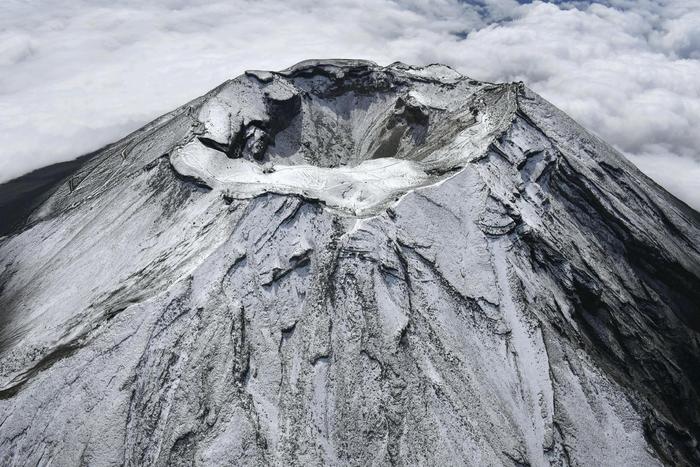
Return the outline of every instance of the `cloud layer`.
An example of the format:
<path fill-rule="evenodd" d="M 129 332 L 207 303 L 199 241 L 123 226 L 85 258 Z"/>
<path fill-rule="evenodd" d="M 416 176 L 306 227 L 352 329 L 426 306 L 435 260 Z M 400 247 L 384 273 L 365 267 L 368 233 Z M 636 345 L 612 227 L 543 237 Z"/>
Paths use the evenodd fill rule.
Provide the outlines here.
<path fill-rule="evenodd" d="M 307 0 L 242 0 L 206 2 L 199 0 L 158 0 L 151 2 L 128 0 L 56 0 L 49 2 L 6 0 L 0 4 L 0 182 L 33 169 L 85 153 L 117 139 L 163 113 L 199 95 L 246 69 L 280 69 L 306 58 L 323 57 L 367 58 L 385 64 L 398 60 L 416 64 L 444 62 L 475 78 L 493 81 L 521 80 L 619 149 L 660 184 L 699 210 L 700 206 L 700 32 L 700 0 L 658 1 L 611 0 L 607 2 L 521 3 L 510 0 L 463 2 L 456 0 L 334 0 L 322 2 Z"/>

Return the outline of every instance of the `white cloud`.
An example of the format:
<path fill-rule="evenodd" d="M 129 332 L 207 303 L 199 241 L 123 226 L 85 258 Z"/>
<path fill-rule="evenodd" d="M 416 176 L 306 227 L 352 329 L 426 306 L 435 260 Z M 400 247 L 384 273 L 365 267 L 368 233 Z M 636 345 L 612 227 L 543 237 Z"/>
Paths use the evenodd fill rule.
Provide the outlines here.
<path fill-rule="evenodd" d="M 6 0 L 0 4 L 0 182 L 43 165 L 72 158 L 117 139 L 146 122 L 249 68 L 280 69 L 302 59 L 317 57 L 359 57 L 387 63 L 397 60 L 413 63 L 446 62 L 472 77 L 494 81 L 522 80 L 606 140 L 631 156 L 632 160 L 665 187 L 695 207 L 700 208 L 697 180 L 700 164 L 700 46 L 700 0 L 658 1 L 609 0 L 605 5 L 574 2 L 558 5 L 537 2 L 521 5 L 512 0 L 486 0 L 466 3 L 455 0 L 335 0 L 323 2 L 307 0 L 240 0 L 207 2 L 199 0 L 116 1 L 58 0 L 50 2 Z"/>
<path fill-rule="evenodd" d="M 700 165 L 693 159 L 666 152 L 663 147 L 658 147 L 654 152 L 640 155 L 628 155 L 629 159 L 643 171 L 651 176 L 659 184 L 666 187 L 668 191 L 697 209 L 700 205 Z"/>

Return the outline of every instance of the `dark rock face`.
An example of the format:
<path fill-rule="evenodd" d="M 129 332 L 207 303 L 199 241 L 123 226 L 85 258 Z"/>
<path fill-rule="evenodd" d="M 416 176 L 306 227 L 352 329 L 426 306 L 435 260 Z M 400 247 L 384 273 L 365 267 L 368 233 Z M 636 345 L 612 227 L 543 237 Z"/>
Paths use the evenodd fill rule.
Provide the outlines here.
<path fill-rule="evenodd" d="M 365 61 L 308 61 L 281 72 L 250 71 L 102 150 L 78 169 L 33 211 L 26 224 L 0 240 L 0 462 L 4 465 L 44 464 L 213 465 L 395 465 L 691 465 L 699 463 L 700 411 L 700 215 L 658 187 L 618 154 L 522 85 L 479 83 L 444 67 L 379 66 Z"/>

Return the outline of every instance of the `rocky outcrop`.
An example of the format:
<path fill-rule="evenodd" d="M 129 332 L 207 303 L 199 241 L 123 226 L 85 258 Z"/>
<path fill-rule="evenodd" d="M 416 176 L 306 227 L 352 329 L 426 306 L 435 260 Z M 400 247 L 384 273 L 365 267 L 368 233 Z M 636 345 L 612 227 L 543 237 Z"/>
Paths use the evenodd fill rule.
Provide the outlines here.
<path fill-rule="evenodd" d="M 251 71 L 159 119 L 94 156 L 39 206 L 23 226 L 0 240 L 0 456 L 1 464 L 254 465 L 624 465 L 697 464 L 700 460 L 700 348 L 700 215 L 658 187 L 616 152 L 522 85 L 475 82 L 443 66 L 376 65 L 365 61 L 309 61 L 280 72 Z"/>

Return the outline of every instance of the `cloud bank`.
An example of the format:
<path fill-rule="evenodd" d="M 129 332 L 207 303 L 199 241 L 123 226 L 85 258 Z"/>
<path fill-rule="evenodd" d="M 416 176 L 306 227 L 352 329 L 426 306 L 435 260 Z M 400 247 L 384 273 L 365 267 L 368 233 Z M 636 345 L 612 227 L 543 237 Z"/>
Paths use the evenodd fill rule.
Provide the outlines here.
<path fill-rule="evenodd" d="M 5 0 L 0 6 L 0 182 L 53 162 L 68 160 L 120 138 L 155 117 L 199 95 L 247 69 L 281 69 L 303 59 L 323 57 L 366 58 L 385 64 L 398 60 L 414 64 L 445 62 L 473 78 L 492 81 L 522 81 L 624 153 L 651 177 L 696 209 L 700 209 L 700 18 L 700 0 L 635 1 L 524 3 L 508 0 L 459 1 L 455 0 L 256 0 L 211 1 L 193 0 L 157 0 L 150 2 L 130 0 L 58 0 L 50 1 Z"/>

